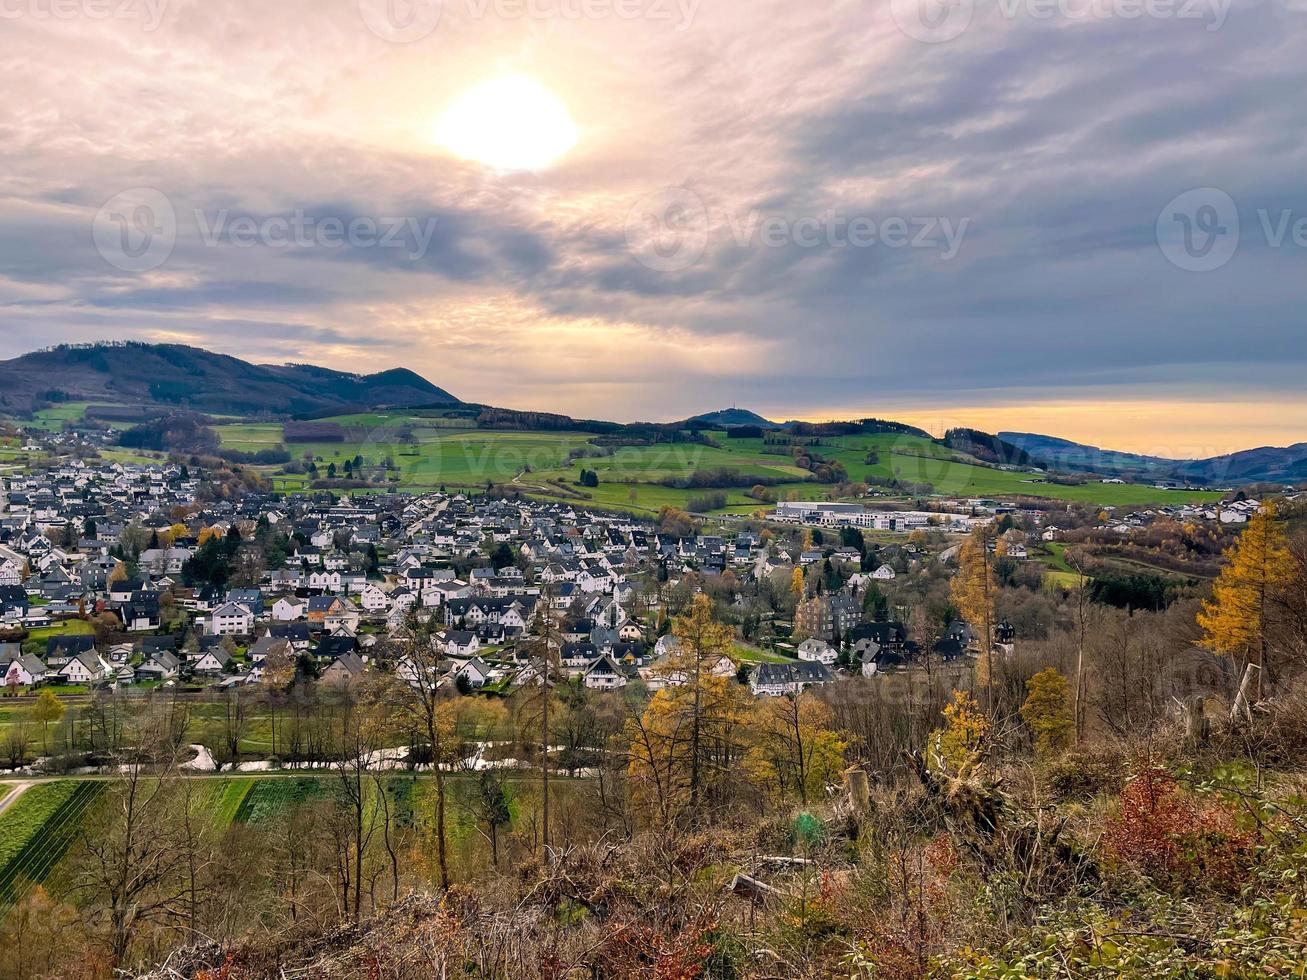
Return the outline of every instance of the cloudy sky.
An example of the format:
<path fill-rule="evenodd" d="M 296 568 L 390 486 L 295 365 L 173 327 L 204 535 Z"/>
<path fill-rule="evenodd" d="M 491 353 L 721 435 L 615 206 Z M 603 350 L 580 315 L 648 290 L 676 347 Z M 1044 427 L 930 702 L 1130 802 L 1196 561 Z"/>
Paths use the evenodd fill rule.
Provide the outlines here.
<path fill-rule="evenodd" d="M 359 372 L 406 365 L 467 400 L 617 419 L 671 419 L 736 403 L 778 418 L 880 417 L 1049 432 L 1119 448 L 1184 456 L 1307 440 L 1307 147 L 1307 2 L 1234 0 L 451 0 L 0 0 L 0 358 L 61 341 L 137 338 L 191 343 L 261 361 L 308 361 Z"/>

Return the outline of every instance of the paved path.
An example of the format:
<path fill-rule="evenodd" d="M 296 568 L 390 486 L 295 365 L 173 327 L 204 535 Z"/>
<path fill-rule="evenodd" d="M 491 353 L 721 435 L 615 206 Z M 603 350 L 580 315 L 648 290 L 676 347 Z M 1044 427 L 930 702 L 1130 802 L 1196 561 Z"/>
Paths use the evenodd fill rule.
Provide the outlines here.
<path fill-rule="evenodd" d="M 11 787 L 0 800 L 0 814 L 4 813 L 33 783 L 29 782 L 20 782 Z"/>

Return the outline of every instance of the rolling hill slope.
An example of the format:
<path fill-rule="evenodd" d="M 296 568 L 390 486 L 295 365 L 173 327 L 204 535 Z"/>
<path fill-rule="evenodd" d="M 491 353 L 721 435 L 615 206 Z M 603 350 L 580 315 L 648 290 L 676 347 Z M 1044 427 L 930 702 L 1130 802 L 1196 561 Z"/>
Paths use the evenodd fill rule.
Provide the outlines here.
<path fill-rule="evenodd" d="M 1284 447 L 1263 447 L 1202 459 L 1175 459 L 1107 450 L 1046 435 L 1001 431 L 1000 438 L 1045 461 L 1058 470 L 1097 473 L 1129 479 L 1169 479 L 1202 484 L 1221 485 L 1263 481 L 1292 482 L 1307 480 L 1307 442 Z"/>
<path fill-rule="evenodd" d="M 182 345 L 131 343 L 56 347 L 0 362 L 0 411 L 25 412 L 44 402 L 77 401 L 192 409 L 205 412 L 245 415 L 259 413 L 306 415 L 383 408 L 410 408 L 461 404 L 458 399 L 409 370 L 396 369 L 372 375 L 356 375 L 308 365 L 258 365 L 236 358 Z"/>

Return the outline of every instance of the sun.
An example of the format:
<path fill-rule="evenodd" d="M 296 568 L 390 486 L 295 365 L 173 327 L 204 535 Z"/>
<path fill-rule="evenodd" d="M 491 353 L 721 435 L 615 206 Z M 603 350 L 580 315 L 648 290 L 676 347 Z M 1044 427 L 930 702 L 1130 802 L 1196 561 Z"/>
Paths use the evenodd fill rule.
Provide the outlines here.
<path fill-rule="evenodd" d="M 458 156 L 506 171 L 539 170 L 551 165 L 572 148 L 577 139 L 576 127 L 562 102 L 534 79 L 523 76 L 512 76 L 485 82 L 465 92 L 448 107 L 436 125 L 435 140 Z"/>

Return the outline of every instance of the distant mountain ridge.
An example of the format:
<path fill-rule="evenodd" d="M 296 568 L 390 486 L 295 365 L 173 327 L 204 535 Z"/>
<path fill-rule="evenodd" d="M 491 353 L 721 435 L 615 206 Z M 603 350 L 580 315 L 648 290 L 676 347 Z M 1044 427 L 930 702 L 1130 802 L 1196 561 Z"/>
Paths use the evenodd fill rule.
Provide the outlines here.
<path fill-rule="evenodd" d="M 561 415 L 511 411 L 466 403 L 407 368 L 396 368 L 365 376 L 307 364 L 263 365 L 185 345 L 128 342 L 57 346 L 0 362 L 0 414 L 24 415 L 37 408 L 65 402 L 82 402 L 143 412 L 131 422 L 182 410 L 244 417 L 269 415 L 308 418 L 368 411 L 438 408 L 454 408 L 503 427 L 581 428 L 585 431 L 610 432 L 631 428 L 618 423 L 576 420 Z M 1114 451 L 1041 434 L 1003 430 L 995 435 L 958 427 L 936 441 L 993 465 L 1042 468 L 1148 482 L 1165 480 L 1213 487 L 1256 482 L 1307 482 L 1307 441 L 1286 447 L 1261 447 L 1204 459 L 1177 459 Z M 814 436 L 835 436 L 865 433 L 895 433 L 930 438 L 922 429 L 881 419 L 817 423 L 775 422 L 749 410 L 731 407 L 670 424 L 643 424 L 643 429 L 654 431 L 686 426 L 754 427 Z"/>
<path fill-rule="evenodd" d="M 1108 450 L 1046 435 L 1016 432 L 999 432 L 998 437 L 1042 460 L 1051 467 L 1065 471 L 1096 473 L 1111 477 L 1175 481 L 1208 485 L 1220 485 L 1253 482 L 1295 482 L 1307 480 L 1307 442 L 1284 447 L 1263 447 L 1202 459 L 1176 459 Z"/>
<path fill-rule="evenodd" d="M 460 405 L 460 400 L 408 369 L 398 368 L 370 375 L 356 375 L 307 364 L 261 365 L 186 345 L 130 342 L 121 344 L 63 345 L 0 362 L 0 411 L 26 412 L 45 402 L 76 401 L 136 404 L 223 414 L 249 415 L 263 413 L 303 416 L 392 408 L 411 408 Z"/>
<path fill-rule="evenodd" d="M 782 427 L 779 423 L 774 422 L 749 410 L 732 407 L 694 416 L 685 420 L 686 423 L 699 423 L 709 425 L 719 425 L 728 427 L 737 426 L 757 426 L 761 428 L 778 429 Z"/>

